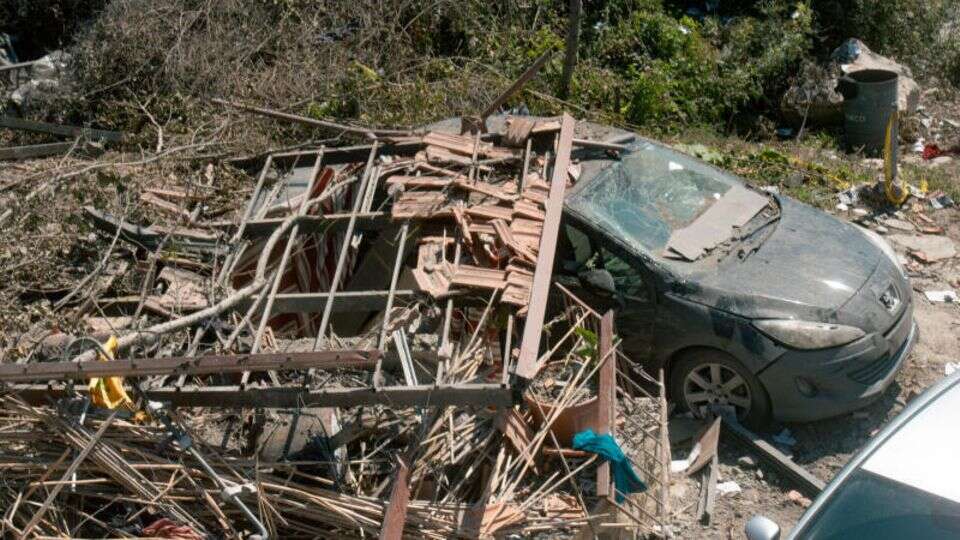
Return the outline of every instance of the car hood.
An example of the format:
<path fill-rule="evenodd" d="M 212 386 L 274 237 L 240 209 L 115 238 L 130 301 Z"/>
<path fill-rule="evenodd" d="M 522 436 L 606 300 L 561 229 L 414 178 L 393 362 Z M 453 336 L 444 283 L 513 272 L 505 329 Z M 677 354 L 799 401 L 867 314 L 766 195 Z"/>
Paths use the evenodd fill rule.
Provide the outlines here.
<path fill-rule="evenodd" d="M 684 283 L 682 296 L 747 318 L 803 318 L 809 320 L 842 322 L 837 319 L 838 310 L 862 288 L 886 256 L 858 229 L 823 212 L 786 197 L 778 197 L 781 207 L 781 216 L 774 232 L 764 241 L 756 252 L 742 261 L 732 255 L 711 271 L 701 272 L 688 276 Z"/>

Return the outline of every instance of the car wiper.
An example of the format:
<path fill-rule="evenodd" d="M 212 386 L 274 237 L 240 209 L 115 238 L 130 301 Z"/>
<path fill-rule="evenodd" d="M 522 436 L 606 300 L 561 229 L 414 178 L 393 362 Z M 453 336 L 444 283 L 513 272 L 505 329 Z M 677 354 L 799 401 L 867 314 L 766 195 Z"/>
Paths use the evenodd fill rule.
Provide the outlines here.
<path fill-rule="evenodd" d="M 780 213 L 778 212 L 752 229 L 747 233 L 737 238 L 734 246 L 740 246 L 747 242 L 757 234 L 781 219 Z M 761 244 L 757 243 L 747 250 L 739 249 L 735 250 L 731 248 L 731 252 L 736 251 L 740 260 L 743 261 L 758 250 Z"/>

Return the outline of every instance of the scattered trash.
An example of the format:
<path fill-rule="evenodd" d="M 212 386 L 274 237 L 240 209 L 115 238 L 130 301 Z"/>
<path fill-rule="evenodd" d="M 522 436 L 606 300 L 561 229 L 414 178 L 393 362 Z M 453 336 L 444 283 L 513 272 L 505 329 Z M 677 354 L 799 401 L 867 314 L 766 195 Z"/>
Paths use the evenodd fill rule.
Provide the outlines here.
<path fill-rule="evenodd" d="M 781 432 L 773 436 L 774 442 L 789 447 L 793 446 L 797 444 L 797 440 L 793 436 L 789 429 L 785 428 Z"/>
<path fill-rule="evenodd" d="M 941 209 L 953 207 L 955 203 L 954 203 L 953 199 L 941 191 L 934 192 L 928 196 L 931 206 L 935 209 Z"/>
<path fill-rule="evenodd" d="M 944 372 L 947 377 L 958 371 L 960 371 L 960 362 L 949 362 L 944 365 Z"/>
<path fill-rule="evenodd" d="M 648 488 L 643 481 L 639 478 L 619 445 L 610 434 L 598 435 L 589 429 L 575 434 L 572 447 L 576 450 L 582 450 L 599 455 L 610 463 L 617 491 L 616 499 L 621 503 L 626 495 L 644 491 Z"/>
<path fill-rule="evenodd" d="M 836 207 L 837 210 L 843 212 L 849 211 L 850 207 L 846 204 L 842 203 L 838 203 Z"/>
<path fill-rule="evenodd" d="M 958 299 L 956 292 L 951 290 L 943 290 L 941 291 L 924 291 L 924 295 L 929 301 L 937 303 L 956 303 Z"/>
<path fill-rule="evenodd" d="M 718 492 L 722 495 L 726 496 L 727 495 L 738 494 L 742 492 L 742 487 L 735 481 L 731 480 L 729 481 L 721 482 L 717 484 L 716 488 Z"/>

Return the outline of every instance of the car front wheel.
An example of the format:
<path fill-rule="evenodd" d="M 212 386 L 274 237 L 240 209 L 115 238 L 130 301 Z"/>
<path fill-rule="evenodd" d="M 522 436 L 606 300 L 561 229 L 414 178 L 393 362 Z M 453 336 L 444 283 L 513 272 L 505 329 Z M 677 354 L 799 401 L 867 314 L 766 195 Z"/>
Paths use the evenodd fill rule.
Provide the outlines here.
<path fill-rule="evenodd" d="M 712 350 L 697 350 L 685 355 L 676 362 L 671 373 L 671 394 L 673 399 L 680 407 L 688 410 L 698 417 L 704 416 L 712 407 L 733 409 L 741 423 L 756 428 L 761 427 L 769 421 L 771 409 L 768 396 L 756 377 L 739 362 L 725 353 Z"/>

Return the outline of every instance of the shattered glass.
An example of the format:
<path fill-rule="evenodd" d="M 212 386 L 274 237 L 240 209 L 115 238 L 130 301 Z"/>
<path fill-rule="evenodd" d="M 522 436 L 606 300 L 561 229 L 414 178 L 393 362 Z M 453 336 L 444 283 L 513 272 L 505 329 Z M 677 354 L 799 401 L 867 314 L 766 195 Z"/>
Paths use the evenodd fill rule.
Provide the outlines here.
<path fill-rule="evenodd" d="M 577 213 L 630 244 L 643 246 L 648 252 L 657 253 L 664 248 L 673 232 L 690 224 L 736 184 L 736 180 L 720 171 L 675 151 L 649 144 L 644 144 L 623 155 L 621 159 L 586 181 L 567 198 L 567 206 Z"/>

